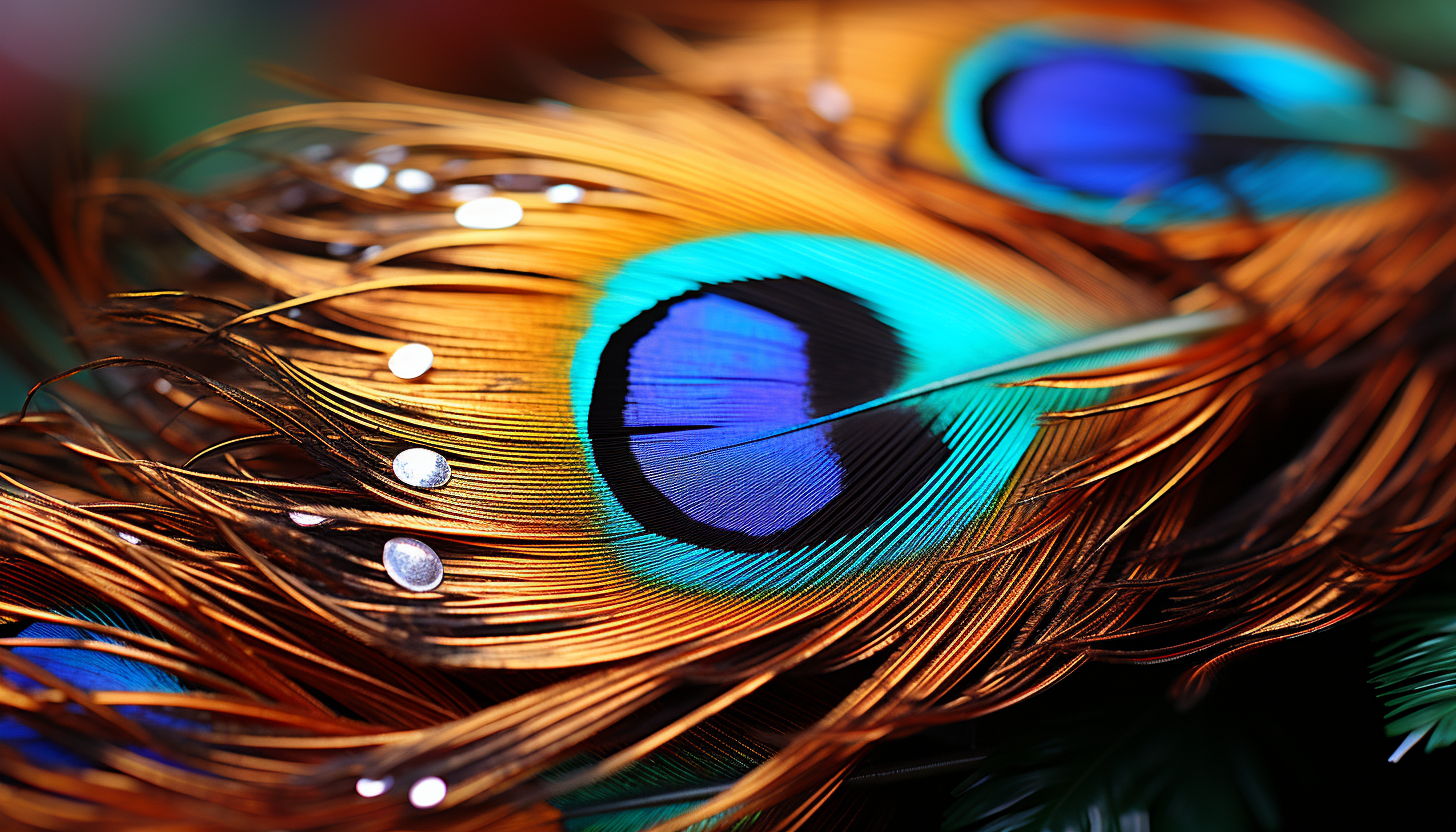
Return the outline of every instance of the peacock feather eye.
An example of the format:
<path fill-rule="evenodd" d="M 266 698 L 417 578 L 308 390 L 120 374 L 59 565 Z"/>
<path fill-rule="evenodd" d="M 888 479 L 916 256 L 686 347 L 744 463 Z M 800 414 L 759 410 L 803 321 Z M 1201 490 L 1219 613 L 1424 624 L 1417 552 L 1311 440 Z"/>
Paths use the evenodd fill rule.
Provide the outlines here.
<path fill-rule="evenodd" d="M 600 485 L 605 527 L 629 569 L 678 586 L 717 590 L 793 590 L 859 574 L 872 567 L 933 551 L 996 504 L 1048 410 L 1094 400 L 1101 392 L 998 387 L 998 378 L 897 401 L 896 394 L 1068 340 L 1075 328 L 1000 298 L 971 279 L 905 252 L 856 239 L 783 232 L 737 234 L 678 244 L 629 261 L 609 279 L 578 349 L 574 373 L 580 430 Z M 1087 359 L 1094 363 L 1127 359 L 1125 351 Z"/>
<path fill-rule="evenodd" d="M 1450 95 L 1438 85 L 1420 84 L 1414 70 L 1400 71 L 1384 82 L 1361 68 L 1302 47 L 1193 26 L 1126 22 L 1104 37 L 1096 20 L 1077 18 L 1012 26 L 981 40 L 954 59 L 941 94 L 945 137 L 967 178 L 1041 211 L 1142 231 L 1240 216 L 1260 221 L 1384 196 L 1400 176 L 1391 152 L 1415 149 L 1440 110 L 1449 110 Z"/>

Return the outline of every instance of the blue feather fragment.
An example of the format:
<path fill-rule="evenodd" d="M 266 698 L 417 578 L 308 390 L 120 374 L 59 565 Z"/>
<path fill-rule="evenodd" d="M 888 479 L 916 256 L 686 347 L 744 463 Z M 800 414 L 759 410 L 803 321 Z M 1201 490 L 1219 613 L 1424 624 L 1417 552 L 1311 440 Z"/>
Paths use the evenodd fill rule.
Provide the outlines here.
<path fill-rule="evenodd" d="M 656 432 L 633 435 L 629 443 L 648 480 L 689 517 L 712 526 L 753 535 L 766 535 L 788 528 L 824 506 L 840 492 L 842 472 L 824 426 L 743 447 L 730 454 L 677 461 L 674 457 L 751 437 L 765 426 L 790 426 L 811 418 L 809 357 L 805 351 L 807 335 L 789 321 L 739 301 L 706 294 L 674 305 L 663 320 L 634 344 L 628 368 L 629 386 L 623 421 L 627 428 L 712 426 L 678 432 Z"/>
<path fill-rule="evenodd" d="M 173 674 L 141 661 L 85 648 L 37 647 L 16 647 L 11 651 L 64 682 L 87 691 L 161 692 L 180 693 L 188 690 Z M 34 764 L 49 767 L 86 767 L 90 763 L 73 752 L 44 737 L 14 717 L 0 717 L 0 742 L 18 751 Z M 36 621 L 17 634 L 19 638 L 88 641 L 112 644 L 121 643 L 111 637 L 70 625 Z M 115 709 L 118 714 L 151 726 L 178 727 L 186 722 L 173 714 L 142 706 L 122 706 Z M 2 671 L 5 682 L 18 689 L 29 691 L 44 688 L 43 684 L 19 672 L 7 668 Z M 72 616 L 129 629 L 117 616 L 101 611 L 66 612 Z"/>

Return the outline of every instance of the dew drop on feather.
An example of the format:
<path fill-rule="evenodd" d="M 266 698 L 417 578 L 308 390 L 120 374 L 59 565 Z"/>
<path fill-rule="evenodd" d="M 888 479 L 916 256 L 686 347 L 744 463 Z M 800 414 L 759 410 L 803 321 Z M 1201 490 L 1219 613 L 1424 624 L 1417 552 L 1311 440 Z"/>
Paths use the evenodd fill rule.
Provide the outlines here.
<path fill-rule="evenodd" d="M 575 203 L 580 203 L 585 195 L 585 190 L 577 185 L 565 183 L 552 186 L 546 190 L 545 194 L 547 201 L 558 204 Z"/>
<path fill-rule="evenodd" d="M 411 448 L 401 452 L 393 460 L 393 470 L 398 479 L 405 484 L 421 488 L 435 488 L 445 485 L 451 477 L 450 467 L 443 456 L 431 450 L 423 448 Z"/>
<path fill-rule="evenodd" d="M 433 176 L 423 170 L 408 168 L 395 173 L 395 181 L 398 188 L 406 193 L 415 194 L 427 193 L 435 188 L 435 181 Z"/>
<path fill-rule="evenodd" d="M 416 539 L 404 537 L 395 537 L 384 543 L 382 558 L 386 571 L 395 583 L 408 590 L 418 592 L 429 591 L 439 586 L 443 579 L 443 567 L 441 559 L 432 547 Z"/>
<path fill-rule="evenodd" d="M 388 362 L 389 369 L 396 377 L 406 380 L 418 378 L 430 369 L 433 365 L 434 355 L 431 349 L 426 345 L 418 343 L 410 343 L 401 346 L 392 354 Z"/>
<path fill-rule="evenodd" d="M 360 778 L 356 781 L 356 791 L 361 797 L 371 798 L 383 795 L 393 786 L 393 776 L 387 776 L 382 779 Z"/>
<path fill-rule="evenodd" d="M 456 222 L 463 227 L 484 230 L 509 228 L 517 224 L 524 218 L 524 211 L 521 205 L 514 200 L 502 197 L 486 197 L 465 202 L 457 208 L 454 215 Z"/>
<path fill-rule="evenodd" d="M 389 176 L 389 170 L 385 165 L 373 162 L 369 162 L 354 166 L 348 169 L 344 178 L 350 185 L 358 189 L 365 190 L 376 188 L 384 184 Z"/>
<path fill-rule="evenodd" d="M 441 778 L 434 776 L 429 776 L 416 781 L 410 788 L 409 797 L 411 804 L 415 807 L 421 809 L 431 808 L 440 804 L 444 800 L 448 790 L 446 783 Z"/>
<path fill-rule="evenodd" d="M 490 185 L 479 183 L 463 183 L 452 186 L 448 192 L 450 199 L 457 202 L 466 203 L 494 195 L 494 188 Z"/>
<path fill-rule="evenodd" d="M 840 84 L 830 79 L 820 79 L 810 85 L 807 96 L 810 109 L 826 121 L 837 124 L 847 119 L 853 113 L 853 102 L 847 90 Z"/>

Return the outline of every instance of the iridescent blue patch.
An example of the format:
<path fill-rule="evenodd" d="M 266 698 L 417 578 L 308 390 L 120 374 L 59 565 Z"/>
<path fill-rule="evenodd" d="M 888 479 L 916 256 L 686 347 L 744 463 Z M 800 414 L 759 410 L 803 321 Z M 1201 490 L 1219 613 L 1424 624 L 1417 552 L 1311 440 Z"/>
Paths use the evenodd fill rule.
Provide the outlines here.
<path fill-rule="evenodd" d="M 140 661 L 95 650 L 81 648 L 15 647 L 12 653 L 35 664 L 64 682 L 87 691 L 183 692 L 187 689 L 172 674 Z M 67 748 L 51 741 L 13 717 L 2 717 L 0 721 L 0 742 L 19 751 L 31 762 L 52 767 L 85 767 L 89 763 Z M 40 621 L 31 624 L 18 634 L 22 638 L 115 642 L 111 639 L 73 626 Z M 115 710 L 123 716 L 156 725 L 181 725 L 182 721 L 171 715 L 138 706 L 121 706 Z M 33 690 L 43 685 L 25 675 L 7 668 L 2 671 L 6 682 L 22 690 Z"/>
<path fill-rule="evenodd" d="M 1009 75 L 987 98 L 984 115 L 993 145 L 1005 158 L 1046 179 L 1076 190 L 1118 198 L 1152 191 L 1187 178 L 1196 139 L 1193 135 L 1195 92 L 1187 74 L 1165 66 L 1134 61 L 1116 54 L 1075 56 L 1039 64 Z"/>
<path fill-rule="evenodd" d="M 854 295 L 815 279 L 778 277 L 712 284 L 666 299 L 641 312 L 610 336 L 597 369 L 588 427 L 596 463 L 616 499 L 644 528 L 703 546 L 762 551 L 822 542 L 878 522 L 914 491 L 942 459 L 946 449 L 914 408 L 896 407 L 816 426 L 804 423 L 884 394 L 905 371 L 905 351 L 896 333 Z M 901 435 L 901 460 L 884 460 L 884 447 Z"/>
<path fill-rule="evenodd" d="M 704 295 L 677 302 L 630 350 L 623 424 L 631 434 L 630 447 L 647 480 L 688 517 L 713 527 L 760 537 L 788 529 L 839 496 L 842 474 L 838 456 L 830 445 L 827 425 L 751 443 L 727 453 L 699 456 L 695 453 L 753 438 L 767 430 L 799 424 L 811 418 L 808 336 L 794 324 L 767 311 L 717 295 Z"/>

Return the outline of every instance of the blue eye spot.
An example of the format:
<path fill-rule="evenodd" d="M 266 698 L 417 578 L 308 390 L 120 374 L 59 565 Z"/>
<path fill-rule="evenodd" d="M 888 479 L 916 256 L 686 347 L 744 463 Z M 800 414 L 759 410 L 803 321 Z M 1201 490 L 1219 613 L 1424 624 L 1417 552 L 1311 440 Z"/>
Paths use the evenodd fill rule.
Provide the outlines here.
<path fill-rule="evenodd" d="M 712 526 L 751 535 L 778 533 L 818 510 L 840 493 L 842 472 L 824 425 L 750 444 L 722 459 L 675 458 L 750 438 L 766 430 L 793 425 L 811 419 L 808 336 L 792 323 L 753 306 L 714 294 L 680 301 L 630 349 L 624 426 L 630 430 L 681 427 L 684 431 L 633 433 L 629 444 L 647 479 L 689 518 Z M 783 476 L 785 469 L 796 472 L 793 478 Z"/>
<path fill-rule="evenodd" d="M 1075 190 L 1118 198 L 1154 190 L 1188 178 L 1188 159 L 1197 141 L 1193 133 L 1195 92 L 1187 74 L 1171 68 L 1115 56 L 1088 55 L 1046 62 L 1011 74 L 987 94 L 984 105 L 986 127 L 993 147 L 1010 161 L 1039 176 Z"/>
<path fill-rule="evenodd" d="M 719 550 L 764 551 L 831 540 L 882 520 L 920 487 L 945 458 L 947 449 L 914 408 L 889 407 L 836 421 L 777 433 L 886 393 L 904 374 L 905 352 L 895 332 L 852 295 L 810 278 L 773 278 L 715 284 L 661 301 L 621 326 L 608 341 L 597 370 L 587 427 L 597 466 L 618 501 L 647 531 Z"/>

